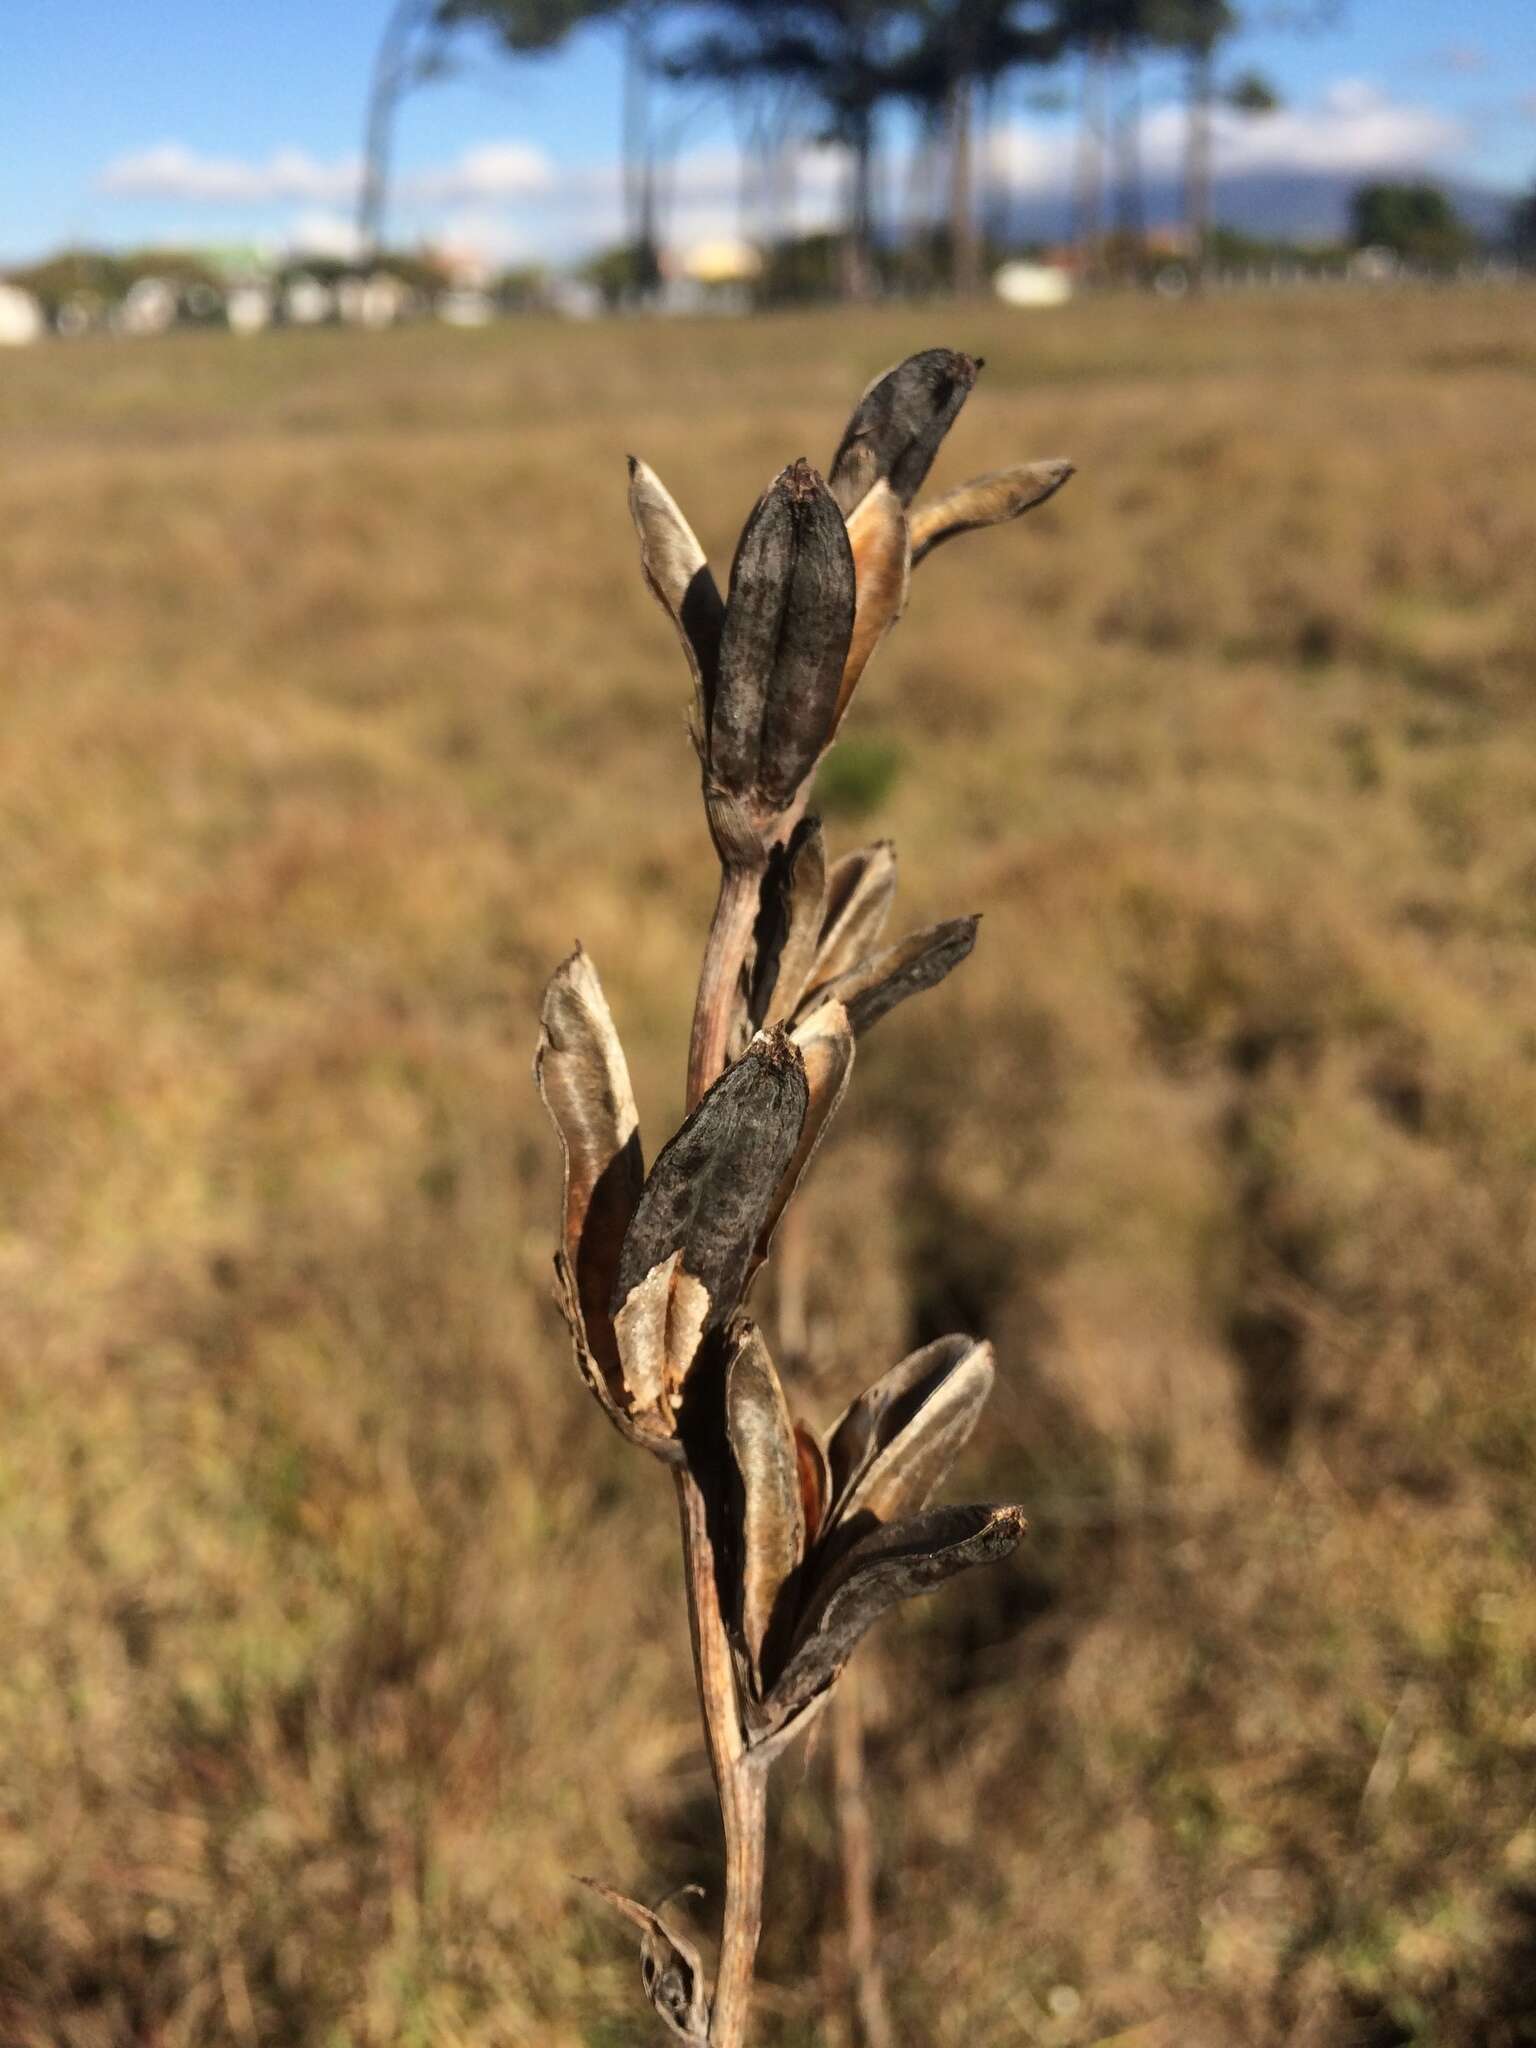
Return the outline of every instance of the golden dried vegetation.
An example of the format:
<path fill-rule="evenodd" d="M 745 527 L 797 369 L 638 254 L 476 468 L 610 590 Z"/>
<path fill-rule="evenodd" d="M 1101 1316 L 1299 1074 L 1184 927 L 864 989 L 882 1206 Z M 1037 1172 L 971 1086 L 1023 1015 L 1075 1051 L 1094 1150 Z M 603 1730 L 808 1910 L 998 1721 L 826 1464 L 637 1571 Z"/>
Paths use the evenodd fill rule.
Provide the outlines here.
<path fill-rule="evenodd" d="M 1017 1562 L 905 1617 L 898 1659 L 864 1649 L 885 1956 L 900 2038 L 935 2048 L 1529 2043 L 1536 1968 L 1536 1229 L 1536 346 L 1520 299 L 1453 293 L 1086 305 L 1035 322 L 984 309 L 722 323 L 60 347 L 9 365 L 0 394 L 0 1614 L 0 2038 L 8 2048 L 613 2048 L 645 2041 L 628 1950 L 567 1880 L 585 1869 L 636 1890 L 718 1872 L 664 1481 L 600 1423 L 546 1300 L 558 1167 L 529 1078 L 538 988 L 578 935 L 599 964 L 632 1060 L 650 1152 L 677 1121 L 691 984 L 713 885 L 676 648 L 640 583 L 625 500 L 624 450 L 654 461 L 719 557 L 767 476 L 800 451 L 824 462 L 853 388 L 912 346 L 953 341 L 989 358 L 934 484 L 1018 455 L 1074 457 L 1079 479 L 1024 524 L 940 554 L 867 679 L 823 791 L 834 850 L 889 831 L 907 856 L 903 924 L 983 910 L 975 958 L 875 1034 L 807 1194 L 821 1419 L 913 1343 L 962 1327 L 996 1341 L 1000 1385 L 964 1491 L 1025 1501 L 1033 1531 Z M 846 2043 L 825 1758 L 782 1772 L 760 2028 L 764 2048 Z"/>

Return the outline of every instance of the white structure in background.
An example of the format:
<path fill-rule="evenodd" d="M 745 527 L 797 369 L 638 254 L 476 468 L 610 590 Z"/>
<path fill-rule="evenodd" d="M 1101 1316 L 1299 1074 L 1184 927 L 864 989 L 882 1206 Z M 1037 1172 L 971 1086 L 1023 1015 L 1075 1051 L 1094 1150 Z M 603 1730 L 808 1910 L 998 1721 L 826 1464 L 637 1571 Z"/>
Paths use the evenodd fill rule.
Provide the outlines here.
<path fill-rule="evenodd" d="M 464 328 L 484 327 L 492 322 L 496 310 L 493 298 L 483 290 L 467 287 L 458 287 L 442 293 L 436 303 L 436 311 L 439 319 L 452 326 Z"/>
<path fill-rule="evenodd" d="M 232 332 L 247 335 L 262 331 L 270 325 L 274 314 L 274 295 L 266 285 L 253 283 L 235 285 L 228 293 L 225 304 L 227 322 Z"/>
<path fill-rule="evenodd" d="M 320 324 L 331 318 L 335 310 L 335 300 L 329 288 L 308 273 L 299 273 L 290 279 L 283 293 L 282 309 L 285 320 L 291 325 L 310 326 Z"/>
<path fill-rule="evenodd" d="M 1349 258 L 1346 273 L 1351 281 L 1371 285 L 1389 283 L 1400 275 L 1402 267 L 1400 259 L 1392 249 L 1377 245 L 1368 245 L 1355 251 Z"/>
<path fill-rule="evenodd" d="M 16 286 L 0 282 L 0 346 L 22 346 L 38 341 L 45 332 L 46 324 L 40 303 L 32 294 Z"/>
<path fill-rule="evenodd" d="M 344 323 L 374 330 L 386 328 L 396 323 L 410 310 L 411 290 L 402 280 L 386 272 L 376 272 L 364 278 L 347 277 L 341 280 L 336 289 L 336 303 L 339 316 Z"/>
<path fill-rule="evenodd" d="M 755 246 L 739 238 L 717 237 L 690 246 L 682 255 L 679 268 L 682 276 L 695 283 L 707 286 L 745 286 L 755 283 L 762 275 L 763 261 L 761 253 Z"/>
<path fill-rule="evenodd" d="M 89 292 L 78 292 L 70 295 L 60 305 L 54 322 L 56 331 L 61 337 L 72 339 L 97 330 L 106 324 L 108 310 L 104 301 L 99 295 Z"/>
<path fill-rule="evenodd" d="M 602 294 L 594 284 L 580 279 L 564 277 L 551 279 L 549 289 L 549 303 L 552 311 L 565 318 L 587 320 L 599 317 L 605 309 Z"/>
<path fill-rule="evenodd" d="M 166 279 L 146 276 L 134 281 L 117 312 L 116 325 L 122 333 L 132 336 L 153 336 L 165 333 L 175 324 L 178 312 L 178 292 Z"/>
<path fill-rule="evenodd" d="M 1070 273 L 1057 266 L 1021 260 L 1004 263 L 993 276 L 994 293 L 1004 304 L 1021 309 L 1034 309 L 1061 306 L 1072 298 L 1074 286 Z"/>

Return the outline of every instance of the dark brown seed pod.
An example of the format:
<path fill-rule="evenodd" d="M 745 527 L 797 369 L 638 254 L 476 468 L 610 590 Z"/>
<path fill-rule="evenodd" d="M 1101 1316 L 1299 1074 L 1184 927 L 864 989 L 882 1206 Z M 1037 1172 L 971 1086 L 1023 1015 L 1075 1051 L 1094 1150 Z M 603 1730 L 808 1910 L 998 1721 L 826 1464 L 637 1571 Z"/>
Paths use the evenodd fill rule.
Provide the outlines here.
<path fill-rule="evenodd" d="M 979 360 L 950 349 L 930 349 L 911 356 L 875 380 L 864 393 L 849 422 L 829 473 L 830 490 L 844 514 L 849 515 L 879 480 L 886 480 L 902 505 L 909 505 L 924 481 L 939 446 L 972 389 L 982 365 Z"/>
<path fill-rule="evenodd" d="M 749 517 L 733 565 L 720 645 L 719 678 L 708 728 L 708 775 L 713 788 L 777 815 L 789 806 L 831 737 L 853 626 L 856 596 L 853 558 L 844 520 L 820 476 L 803 459 L 781 473 Z"/>
<path fill-rule="evenodd" d="M 774 1683 L 758 1725 L 760 1741 L 784 1733 L 832 1685 L 866 1631 L 886 1612 L 907 1599 L 929 1592 L 961 1571 L 1008 1556 L 1017 1546 L 1026 1527 L 1022 1511 L 1014 1506 L 938 1508 L 874 1531 L 848 1550 L 825 1582 L 813 1587 L 786 1666 Z"/>
<path fill-rule="evenodd" d="M 944 922 L 911 934 L 893 946 L 870 957 L 819 989 L 818 1000 L 837 999 L 846 1006 L 855 1035 L 860 1037 L 900 1002 L 941 982 L 973 949 L 980 918 L 972 916 Z"/>
<path fill-rule="evenodd" d="M 1049 460 L 1023 465 L 975 478 L 936 500 L 914 509 L 911 515 L 911 561 L 914 568 L 943 543 L 966 532 L 1005 523 L 1042 504 L 1052 497 L 1074 474 L 1074 465 L 1068 460 Z"/>
<path fill-rule="evenodd" d="M 621 1249 L 611 1304 L 623 1351 L 623 1312 L 647 1281 L 653 1288 L 670 1260 L 672 1289 L 691 1281 L 704 1296 L 684 1317 L 697 1338 L 722 1326 L 738 1306 L 758 1239 L 799 1143 L 809 1100 L 804 1056 L 785 1031 L 776 1030 L 756 1039 L 704 1096 L 657 1159 L 641 1193 Z M 680 1380 L 693 1356 L 669 1355 L 670 1375 Z"/>

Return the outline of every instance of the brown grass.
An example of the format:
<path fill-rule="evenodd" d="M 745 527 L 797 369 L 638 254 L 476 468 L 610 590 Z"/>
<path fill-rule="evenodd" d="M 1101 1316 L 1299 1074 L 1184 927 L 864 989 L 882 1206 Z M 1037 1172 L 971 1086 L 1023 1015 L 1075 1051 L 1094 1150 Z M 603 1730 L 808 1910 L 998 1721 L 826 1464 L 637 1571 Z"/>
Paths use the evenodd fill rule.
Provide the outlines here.
<path fill-rule="evenodd" d="M 654 1149 L 677 1116 L 688 992 L 712 885 L 676 653 L 635 572 L 621 457 L 643 452 L 718 550 L 781 461 L 829 454 L 851 392 L 910 345 L 953 340 L 990 358 L 939 480 L 1015 457 L 1072 454 L 1082 474 L 1055 505 L 935 558 L 864 689 L 826 799 L 835 843 L 889 829 L 909 856 L 911 918 L 984 910 L 975 960 L 875 1034 L 809 1194 L 823 1416 L 911 1342 L 959 1326 L 994 1336 L 1003 1370 L 974 1484 L 1031 1506 L 1024 1560 L 911 1614 L 898 1661 L 865 1651 L 886 1960 L 900 2039 L 933 2047 L 1511 2047 L 1536 2040 L 1536 1592 L 1536 1346 L 1536 349 L 1523 300 L 1453 294 L 847 318 L 61 347 L 8 364 L 0 396 L 0 986 L 0 2042 L 49 2047 L 608 2048 L 639 2041 L 627 1948 L 565 1881 L 585 1869 L 637 1890 L 718 1872 L 664 1482 L 611 1436 L 576 1383 L 545 1295 L 557 1169 L 528 1076 L 537 987 L 579 934 L 605 973 Z M 764 2048 L 846 2043 L 824 1758 L 781 1773 L 761 2031 Z"/>

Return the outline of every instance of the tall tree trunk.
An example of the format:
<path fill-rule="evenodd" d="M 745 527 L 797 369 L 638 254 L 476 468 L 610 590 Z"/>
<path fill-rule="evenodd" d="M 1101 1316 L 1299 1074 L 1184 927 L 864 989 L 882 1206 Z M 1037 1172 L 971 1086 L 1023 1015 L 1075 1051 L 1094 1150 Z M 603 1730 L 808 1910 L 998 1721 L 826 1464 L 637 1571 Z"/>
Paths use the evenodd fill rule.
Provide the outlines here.
<path fill-rule="evenodd" d="M 874 138 L 872 114 L 866 107 L 853 117 L 850 139 L 851 155 L 843 261 L 842 294 L 851 301 L 866 301 L 874 295 L 873 238 L 873 202 Z"/>
<path fill-rule="evenodd" d="M 1102 45 L 1095 43 L 1084 52 L 1081 71 L 1077 155 L 1074 182 L 1072 237 L 1082 277 L 1090 280 L 1098 278 L 1102 262 L 1104 174 L 1104 90 L 1106 55 Z"/>
<path fill-rule="evenodd" d="M 1199 47 L 1190 52 L 1188 91 L 1188 120 L 1185 175 L 1185 228 L 1192 279 L 1197 286 L 1204 282 L 1207 266 L 1212 184 L 1212 117 L 1214 98 L 1214 51 L 1209 47 Z"/>
<path fill-rule="evenodd" d="M 649 42 L 650 7 L 643 0 L 635 0 L 623 11 L 623 85 L 622 136 L 625 239 L 633 253 L 636 286 L 642 294 L 649 294 L 660 280 L 657 240 L 657 202 L 655 149 L 651 132 L 649 94 Z"/>
<path fill-rule="evenodd" d="M 376 253 L 382 242 L 387 207 L 395 114 L 408 82 L 409 45 L 421 19 L 420 0 L 398 0 L 386 23 L 374 61 L 366 104 L 363 146 L 363 168 L 356 221 L 359 255 L 365 259 Z"/>
<path fill-rule="evenodd" d="M 1122 260 L 1138 258 L 1143 252 L 1146 231 L 1145 198 L 1142 170 L 1140 71 L 1135 53 L 1127 53 L 1122 60 L 1123 88 L 1115 126 L 1116 182 L 1115 227 L 1122 244 Z"/>
<path fill-rule="evenodd" d="M 980 287 L 981 255 L 975 208 L 973 135 L 975 87 L 969 64 L 958 64 L 951 84 L 949 109 L 951 278 L 953 292 L 961 296 L 974 294 Z"/>

